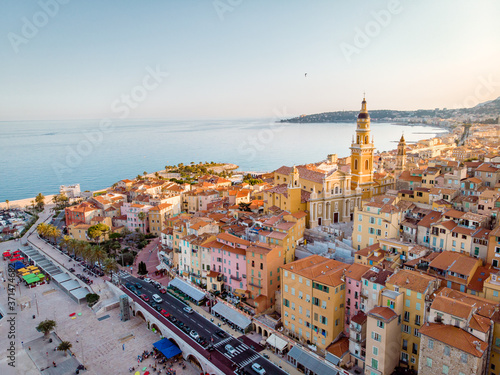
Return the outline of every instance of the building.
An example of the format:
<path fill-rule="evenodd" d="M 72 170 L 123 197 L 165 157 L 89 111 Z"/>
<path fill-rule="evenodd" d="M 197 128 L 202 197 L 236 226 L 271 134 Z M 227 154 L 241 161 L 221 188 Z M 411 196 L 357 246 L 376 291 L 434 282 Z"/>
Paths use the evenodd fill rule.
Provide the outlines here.
<path fill-rule="evenodd" d="M 404 220 L 407 213 L 409 213 L 414 206 L 411 202 L 403 201 L 396 197 L 385 195 L 380 195 L 367 200 L 363 200 L 361 208 L 355 207 L 352 239 L 353 247 L 358 250 L 377 243 L 379 238 L 400 238 L 400 225 Z"/>
<path fill-rule="evenodd" d="M 374 155 L 374 148 L 373 139 L 370 140 L 370 117 L 368 112 L 365 98 L 363 98 L 361 111 L 358 115 L 357 122 L 356 134 L 351 145 L 351 189 L 354 190 L 360 187 L 362 194 L 362 199 L 369 198 L 373 195 L 373 187 L 374 183 L 373 179 L 374 167 L 373 163 Z"/>
<path fill-rule="evenodd" d="M 345 270 L 346 297 L 345 304 L 345 316 L 344 333 L 349 337 L 349 332 L 350 322 L 354 316 L 356 316 L 361 309 L 361 300 L 362 278 L 365 273 L 371 269 L 368 266 L 354 263 Z"/>
<path fill-rule="evenodd" d="M 344 330 L 345 283 L 342 278 L 347 265 L 343 263 L 317 255 L 311 256 L 283 265 L 281 276 L 282 310 L 282 319 L 285 331 L 289 335 L 298 339 L 302 342 L 314 344 L 320 351 L 324 350 L 342 334 Z"/>
<path fill-rule="evenodd" d="M 488 344 L 465 330 L 455 326 L 438 323 L 426 323 L 420 330 L 421 340 L 421 358 L 418 368 L 419 373 L 432 375 L 436 374 L 473 375 L 487 375 Z"/>
<path fill-rule="evenodd" d="M 173 213 L 172 208 L 173 210 L 173 205 L 168 203 L 163 203 L 156 206 L 153 206 L 148 212 L 149 229 L 150 233 L 156 236 L 160 237 L 162 231 L 165 227 L 165 222 L 167 218 L 171 217 Z"/>
<path fill-rule="evenodd" d="M 91 219 L 95 216 L 102 216 L 102 210 L 97 207 L 93 204 L 89 202 L 83 202 L 75 206 L 65 207 L 65 216 L 66 226 L 74 224 L 89 224 Z"/>
<path fill-rule="evenodd" d="M 396 165 L 395 170 L 394 172 L 396 177 L 400 177 L 399 176 L 402 172 L 406 170 L 406 164 L 407 160 L 406 155 L 406 143 L 404 137 L 404 135 L 402 135 L 398 144 L 397 152 L 396 157 Z"/>
<path fill-rule="evenodd" d="M 396 366 L 399 365 L 399 355 L 401 344 L 401 323 L 400 318 L 396 312 L 388 307 L 377 306 L 368 312 L 367 317 L 367 325 L 366 356 L 365 375 L 391 375 Z"/>
<path fill-rule="evenodd" d="M 395 310 L 400 308 L 399 304 L 403 303 L 402 312 L 402 330 L 401 361 L 407 364 L 412 368 L 417 369 L 419 364 L 420 346 L 420 337 L 419 330 L 426 320 L 427 316 L 426 303 L 438 288 L 440 284 L 440 280 L 434 277 L 414 271 L 408 270 L 400 270 L 388 278 L 386 282 L 386 286 L 388 290 L 404 297 L 399 303 L 396 295 L 392 300 Z"/>

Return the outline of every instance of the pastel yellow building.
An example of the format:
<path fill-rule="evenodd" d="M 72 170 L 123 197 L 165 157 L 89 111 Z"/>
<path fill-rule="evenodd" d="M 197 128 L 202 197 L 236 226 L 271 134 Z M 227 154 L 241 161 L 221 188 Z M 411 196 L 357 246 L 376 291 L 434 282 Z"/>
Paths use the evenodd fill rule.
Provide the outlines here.
<path fill-rule="evenodd" d="M 344 327 L 345 307 L 345 283 L 343 279 L 343 274 L 348 265 L 340 262 L 317 255 L 311 256 L 283 265 L 281 275 L 282 311 L 282 319 L 286 333 L 305 343 L 309 342 L 321 350 L 325 349 L 342 334 Z"/>
<path fill-rule="evenodd" d="M 420 338 L 419 329 L 425 323 L 427 315 L 426 305 L 426 301 L 430 299 L 432 295 L 440 286 L 440 280 L 431 276 L 410 270 L 403 269 L 395 273 L 388 278 L 386 282 L 386 289 L 403 294 L 404 300 L 402 323 L 402 332 L 401 361 L 408 364 L 412 369 L 418 369 L 419 356 L 420 350 Z"/>

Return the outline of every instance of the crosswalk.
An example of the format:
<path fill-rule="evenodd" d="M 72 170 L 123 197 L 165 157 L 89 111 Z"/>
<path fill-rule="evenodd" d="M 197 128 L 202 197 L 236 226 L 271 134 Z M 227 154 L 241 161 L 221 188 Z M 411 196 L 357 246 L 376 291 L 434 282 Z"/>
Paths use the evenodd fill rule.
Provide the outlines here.
<path fill-rule="evenodd" d="M 235 352 L 233 353 L 224 353 L 224 354 L 226 357 L 231 359 L 231 358 L 235 357 L 249 349 L 249 348 L 246 344 L 242 343 L 243 344 L 240 344 L 235 347 L 234 346 Z"/>
<path fill-rule="evenodd" d="M 244 367 L 249 364 L 255 361 L 257 359 L 262 357 L 258 354 L 256 354 L 246 360 L 241 362 L 238 364 L 241 368 Z"/>
<path fill-rule="evenodd" d="M 214 347 L 218 347 L 223 345 L 227 343 L 228 342 L 233 339 L 233 337 L 229 337 L 225 339 L 215 344 L 214 343 Z"/>

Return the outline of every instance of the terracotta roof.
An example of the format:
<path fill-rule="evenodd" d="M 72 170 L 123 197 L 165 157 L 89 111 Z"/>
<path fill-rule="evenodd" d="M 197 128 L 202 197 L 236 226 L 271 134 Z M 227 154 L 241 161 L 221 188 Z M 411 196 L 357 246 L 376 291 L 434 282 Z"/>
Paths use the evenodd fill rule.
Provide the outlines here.
<path fill-rule="evenodd" d="M 363 265 L 355 263 L 353 264 L 352 264 L 347 268 L 345 272 L 345 276 L 350 278 L 354 280 L 361 281 L 361 277 L 371 268 L 368 266 Z"/>
<path fill-rule="evenodd" d="M 232 235 L 228 233 L 221 233 L 217 235 L 217 239 L 218 239 L 230 242 L 237 244 L 248 246 L 251 244 L 250 241 L 244 240 L 236 236 Z"/>
<path fill-rule="evenodd" d="M 442 251 L 429 265 L 430 267 L 457 273 L 464 275 L 469 276 L 476 265 L 477 267 L 478 262 L 481 263 L 481 260 L 456 252 L 446 251 Z"/>
<path fill-rule="evenodd" d="M 463 319 L 468 320 L 472 314 L 474 310 L 473 306 L 464 302 L 451 298 L 444 296 L 436 296 L 431 306 L 432 309 L 458 317 Z"/>
<path fill-rule="evenodd" d="M 442 213 L 441 213 L 437 211 L 431 211 L 431 212 L 423 217 L 418 224 L 420 226 L 427 227 L 425 228 L 430 228 L 431 224 L 438 222 L 442 217 Z"/>
<path fill-rule="evenodd" d="M 491 273 L 495 272 L 495 270 L 491 268 L 490 269 L 490 265 L 488 265 L 484 266 L 478 267 L 473 276 L 469 282 L 467 286 L 468 289 L 478 292 L 482 293 L 483 291 L 484 281 L 489 277 Z"/>
<path fill-rule="evenodd" d="M 469 322 L 469 327 L 475 330 L 485 333 L 489 331 L 491 327 L 491 320 L 488 318 L 481 316 L 477 314 L 473 314 Z"/>
<path fill-rule="evenodd" d="M 467 353 L 479 358 L 481 358 L 487 350 L 488 344 L 462 329 L 454 326 L 435 323 L 428 323 L 421 327 L 419 331 L 421 335 L 427 336 L 433 339 L 444 343 L 459 350 Z M 475 347 L 477 342 L 479 350 Z"/>
<path fill-rule="evenodd" d="M 437 279 L 434 277 L 414 271 L 410 270 L 400 270 L 399 272 L 395 273 L 388 278 L 386 282 L 388 284 L 392 284 L 396 286 L 405 288 L 417 292 L 421 293 L 425 293 L 429 287 L 429 285 Z"/>
<path fill-rule="evenodd" d="M 475 313 L 485 317 L 493 317 L 496 313 L 497 304 L 487 299 L 479 297 L 463 292 L 459 292 L 458 290 L 454 290 L 450 288 L 445 287 L 435 294 L 443 296 L 447 296 L 456 300 L 464 302 L 477 307 L 477 309 Z"/>
<path fill-rule="evenodd" d="M 391 309 L 387 307 L 383 307 L 377 306 L 368 312 L 368 316 L 372 316 L 376 318 L 381 318 L 385 320 L 386 321 L 392 320 L 393 318 L 397 317 L 397 314 Z"/>
<path fill-rule="evenodd" d="M 362 325 L 366 322 L 367 318 L 366 314 L 362 311 L 360 309 L 356 315 L 352 317 L 351 321 L 360 325 Z"/>
<path fill-rule="evenodd" d="M 307 257 L 287 264 L 282 266 L 283 269 L 297 274 L 306 278 L 327 285 L 336 286 L 344 283 L 341 279 L 343 272 L 347 267 L 348 265 L 344 263 L 317 255 L 312 255 Z"/>
<path fill-rule="evenodd" d="M 329 346 L 326 350 L 338 358 L 342 358 L 345 354 L 349 353 L 349 340 L 347 337 L 343 337 L 337 341 Z"/>

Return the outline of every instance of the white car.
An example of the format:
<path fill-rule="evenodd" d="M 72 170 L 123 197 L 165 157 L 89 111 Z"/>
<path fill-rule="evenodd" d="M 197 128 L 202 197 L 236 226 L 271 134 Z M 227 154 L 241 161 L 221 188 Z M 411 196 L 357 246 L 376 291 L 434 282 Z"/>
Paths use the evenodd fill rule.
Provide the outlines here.
<path fill-rule="evenodd" d="M 162 303 L 163 301 L 161 297 L 157 294 L 153 294 L 152 297 L 153 300 L 157 303 Z"/>
<path fill-rule="evenodd" d="M 225 346 L 225 350 L 230 354 L 235 354 L 237 353 L 236 349 L 232 346 L 228 344 Z"/>
<path fill-rule="evenodd" d="M 194 340 L 195 338 L 195 340 L 199 338 L 199 334 L 195 331 L 193 330 L 191 332 L 190 330 L 190 335 Z"/>
<path fill-rule="evenodd" d="M 254 371 L 261 375 L 267 374 L 264 368 L 259 364 L 257 363 L 253 363 L 252 366 L 251 366 Z"/>
<path fill-rule="evenodd" d="M 145 278 L 144 281 L 150 283 L 151 283 L 151 279 L 149 278 Z"/>
<path fill-rule="evenodd" d="M 186 312 L 190 314 L 193 313 L 194 310 L 190 307 L 185 307 L 182 309 Z"/>

